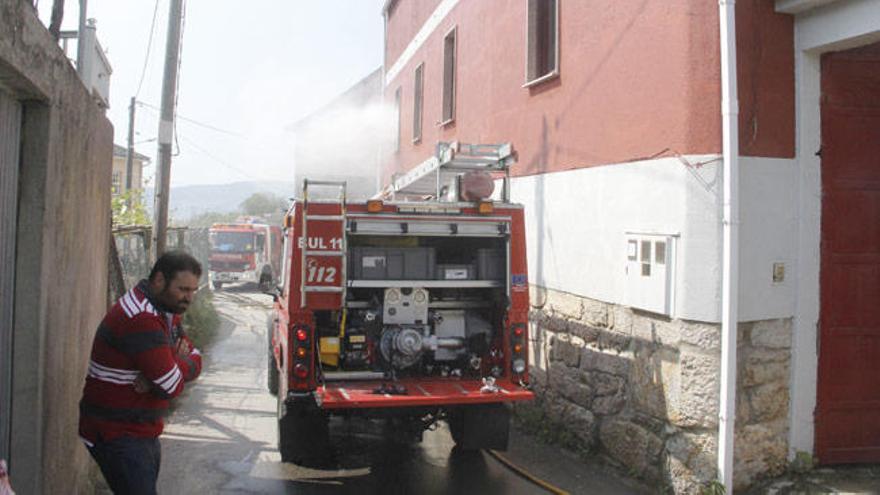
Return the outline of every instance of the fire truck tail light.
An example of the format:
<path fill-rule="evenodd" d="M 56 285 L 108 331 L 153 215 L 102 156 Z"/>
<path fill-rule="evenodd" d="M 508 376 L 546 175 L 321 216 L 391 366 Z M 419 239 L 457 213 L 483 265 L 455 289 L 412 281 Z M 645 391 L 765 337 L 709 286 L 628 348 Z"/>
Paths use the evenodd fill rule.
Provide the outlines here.
<path fill-rule="evenodd" d="M 522 344 L 516 343 L 513 347 L 514 352 L 518 354 L 522 352 L 523 348 Z"/>
<path fill-rule="evenodd" d="M 519 326 L 514 329 L 514 335 L 518 337 L 522 337 L 524 333 L 524 328 L 521 326 Z"/>
<path fill-rule="evenodd" d="M 515 373 L 520 374 L 524 373 L 525 369 L 525 361 L 522 359 L 515 359 L 512 364 L 512 368 L 514 372 Z"/>
<path fill-rule="evenodd" d="M 367 211 L 370 213 L 380 213 L 383 209 L 383 204 L 382 200 L 367 200 Z"/>
<path fill-rule="evenodd" d="M 306 357 L 306 348 L 304 347 L 298 347 L 296 350 L 296 357 L 301 359 Z"/>
<path fill-rule="evenodd" d="M 294 372 L 295 376 L 301 379 L 305 379 L 308 375 L 308 371 L 307 367 L 302 364 L 297 364 L 294 368 Z"/>
<path fill-rule="evenodd" d="M 295 335 L 297 340 L 301 342 L 305 342 L 308 338 L 308 334 L 307 333 L 304 329 L 297 329 Z"/>

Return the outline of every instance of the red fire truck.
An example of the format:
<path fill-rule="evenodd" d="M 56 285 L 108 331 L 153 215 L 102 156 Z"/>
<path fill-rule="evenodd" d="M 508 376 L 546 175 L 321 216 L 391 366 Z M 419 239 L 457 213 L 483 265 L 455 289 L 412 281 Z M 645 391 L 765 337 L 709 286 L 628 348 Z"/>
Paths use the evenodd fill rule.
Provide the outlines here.
<path fill-rule="evenodd" d="M 273 284 L 280 272 L 281 258 L 282 232 L 280 227 L 245 221 L 233 223 L 215 223 L 209 230 L 210 247 L 209 262 L 209 279 L 214 288 L 220 290 L 224 283 L 237 282 L 251 282 L 259 284 L 262 288 L 268 290 Z"/>
<path fill-rule="evenodd" d="M 529 302 L 523 207 L 509 202 L 509 168 L 515 157 L 510 145 L 474 145 L 439 143 L 436 155 L 389 185 L 380 198 L 362 202 L 345 201 L 345 183 L 305 181 L 302 194 L 285 216 L 284 278 L 268 322 L 268 387 L 278 398 L 278 442 L 283 462 L 318 463 L 329 456 L 329 416 L 358 416 L 387 419 L 395 432 L 416 440 L 439 419 L 448 422 L 454 441 L 461 447 L 506 449 L 509 430 L 509 403 L 534 399 L 528 387 L 528 318 Z M 341 194 L 332 200 L 312 200 L 309 193 L 317 187 L 337 187 Z M 492 200 L 495 180 L 504 183 L 500 198 Z"/>

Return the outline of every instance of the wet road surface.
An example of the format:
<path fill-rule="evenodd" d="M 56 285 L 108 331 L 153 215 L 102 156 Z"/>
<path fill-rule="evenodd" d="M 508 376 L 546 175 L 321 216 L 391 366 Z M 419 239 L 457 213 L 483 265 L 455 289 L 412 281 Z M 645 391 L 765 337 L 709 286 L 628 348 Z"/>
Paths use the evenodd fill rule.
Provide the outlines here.
<path fill-rule="evenodd" d="M 511 471 L 484 452 L 462 452 L 456 449 L 445 426 L 425 433 L 423 442 L 416 444 L 391 443 L 382 438 L 380 425 L 364 421 L 345 422 L 336 419 L 331 423 L 332 441 L 338 456 L 338 465 L 331 469 L 313 469 L 282 463 L 276 447 L 276 399 L 265 390 L 267 359 L 265 328 L 266 314 L 271 305 L 271 298 L 242 287 L 233 286 L 215 293 L 214 304 L 224 321 L 213 345 L 207 350 L 204 370 L 198 381 L 178 400 L 175 412 L 168 420 L 162 439 L 162 464 L 158 492 L 165 494 L 212 493 L 313 493 L 538 494 L 547 492 Z M 534 458 L 543 448 L 554 462 L 548 464 L 551 470 L 568 471 L 571 492 L 608 493 L 635 493 L 616 479 L 597 479 L 574 459 L 561 457 L 549 446 L 535 447 L 530 439 L 515 435 L 511 443 Z M 592 489 L 585 489 L 584 482 L 590 482 Z"/>

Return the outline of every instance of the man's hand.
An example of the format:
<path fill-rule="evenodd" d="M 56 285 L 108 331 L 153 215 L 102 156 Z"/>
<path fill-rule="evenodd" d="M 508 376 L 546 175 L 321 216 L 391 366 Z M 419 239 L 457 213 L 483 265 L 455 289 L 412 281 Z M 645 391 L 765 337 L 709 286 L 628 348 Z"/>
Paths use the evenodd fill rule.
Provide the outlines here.
<path fill-rule="evenodd" d="M 178 342 L 176 350 L 177 354 L 180 358 L 184 358 L 189 356 L 193 348 L 191 344 L 188 339 L 182 338 L 178 340 Z"/>
<path fill-rule="evenodd" d="M 142 374 L 138 374 L 133 384 L 134 389 L 136 393 L 143 394 L 149 392 L 151 388 L 151 384 L 149 380 Z"/>

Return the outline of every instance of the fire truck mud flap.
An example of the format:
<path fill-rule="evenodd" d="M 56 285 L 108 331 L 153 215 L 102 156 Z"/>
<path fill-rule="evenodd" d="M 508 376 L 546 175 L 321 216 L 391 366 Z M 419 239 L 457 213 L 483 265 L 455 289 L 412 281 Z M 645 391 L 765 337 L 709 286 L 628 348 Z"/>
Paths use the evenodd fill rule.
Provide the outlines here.
<path fill-rule="evenodd" d="M 327 414 L 319 408 L 311 394 L 301 397 L 291 395 L 285 400 L 280 394 L 278 400 L 278 445 L 281 456 L 283 462 L 289 462 L 308 467 L 319 467 L 332 463 L 332 450 L 330 442 Z"/>
<path fill-rule="evenodd" d="M 448 422 L 451 435 L 457 447 L 467 450 L 489 449 L 507 451 L 510 425 L 510 412 L 506 404 L 479 404 L 467 406 L 458 406 L 450 409 L 448 413 Z"/>

